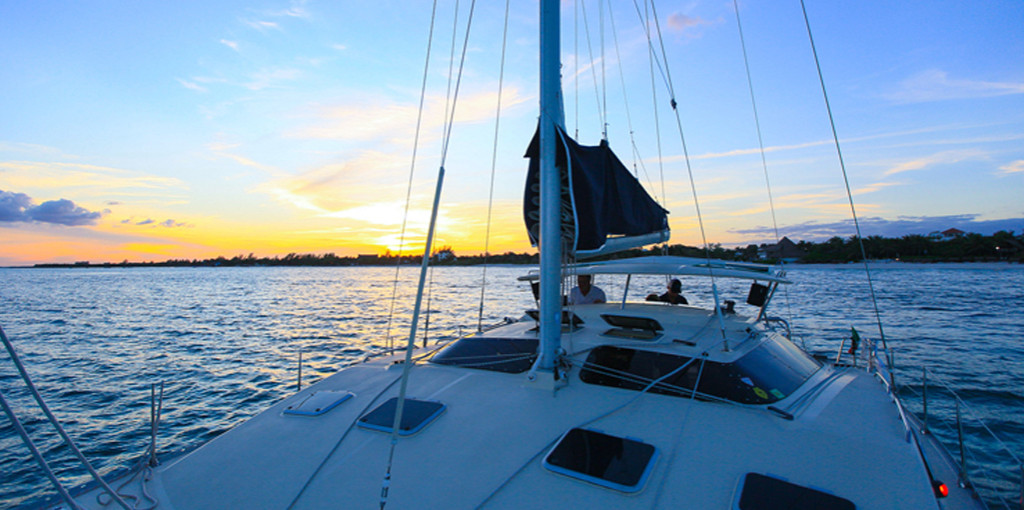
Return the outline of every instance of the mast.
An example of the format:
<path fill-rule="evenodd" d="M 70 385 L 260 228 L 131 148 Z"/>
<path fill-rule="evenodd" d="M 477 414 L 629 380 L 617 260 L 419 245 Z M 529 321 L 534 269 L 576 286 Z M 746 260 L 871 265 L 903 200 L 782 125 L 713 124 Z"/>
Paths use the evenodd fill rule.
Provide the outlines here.
<path fill-rule="evenodd" d="M 540 142 L 540 234 L 538 246 L 540 253 L 540 351 L 539 368 L 546 371 L 553 371 L 560 346 L 561 314 L 562 300 L 560 288 L 561 270 L 561 180 L 556 166 L 557 144 L 556 126 L 563 127 L 564 123 L 560 90 L 560 24 L 559 0 L 540 0 L 540 116 L 539 120 Z"/>

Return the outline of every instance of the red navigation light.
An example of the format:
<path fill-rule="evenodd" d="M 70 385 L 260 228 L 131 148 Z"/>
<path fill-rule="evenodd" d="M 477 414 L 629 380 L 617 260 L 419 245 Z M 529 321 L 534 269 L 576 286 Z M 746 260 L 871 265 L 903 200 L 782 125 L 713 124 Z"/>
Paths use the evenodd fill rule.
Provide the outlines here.
<path fill-rule="evenodd" d="M 937 498 L 943 498 L 947 497 L 949 493 L 949 489 L 946 484 L 935 479 L 932 483 L 934 492 Z"/>

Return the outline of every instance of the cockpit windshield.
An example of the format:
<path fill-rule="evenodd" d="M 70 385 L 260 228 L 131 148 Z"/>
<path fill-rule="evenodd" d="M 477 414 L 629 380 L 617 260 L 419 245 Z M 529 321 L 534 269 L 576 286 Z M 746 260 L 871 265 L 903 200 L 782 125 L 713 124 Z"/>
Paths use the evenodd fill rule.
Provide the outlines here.
<path fill-rule="evenodd" d="M 697 398 L 722 399 L 743 404 L 760 405 L 770 404 L 783 399 L 795 391 L 822 366 L 786 339 L 769 337 L 749 353 L 732 363 L 725 363 L 697 360 L 668 353 L 612 346 L 600 346 L 591 351 L 579 376 L 586 383 L 637 390 L 641 390 L 660 378 L 666 378 L 648 390 L 655 393 L 689 398 L 696 383 Z"/>

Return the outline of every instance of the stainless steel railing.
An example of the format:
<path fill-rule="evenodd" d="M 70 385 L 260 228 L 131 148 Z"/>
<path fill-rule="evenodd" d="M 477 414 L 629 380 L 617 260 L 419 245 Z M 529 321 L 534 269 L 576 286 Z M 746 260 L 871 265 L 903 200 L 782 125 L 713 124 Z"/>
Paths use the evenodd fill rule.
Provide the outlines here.
<path fill-rule="evenodd" d="M 922 432 L 936 436 L 949 455 L 959 460 L 961 485 L 974 487 L 992 508 L 1024 510 L 1024 463 L 1019 456 L 948 383 L 932 371 L 922 368 L 919 389 L 905 384 L 900 390 L 907 398 L 907 403 L 919 403 Z M 940 411 L 949 413 L 951 407 L 953 421 L 939 421 Z M 1015 466 L 1017 473 L 1008 473 L 1005 466 Z M 978 444 L 984 444 L 986 448 L 980 448 Z M 966 428 L 974 434 L 965 433 Z"/>
<path fill-rule="evenodd" d="M 961 487 L 972 487 L 989 508 L 1002 508 L 1012 510 L 1024 510 L 1024 462 L 953 389 L 951 385 L 926 368 L 922 368 L 920 384 L 903 383 L 897 387 L 893 386 L 891 368 L 886 365 L 883 350 L 869 339 L 865 339 L 860 353 L 851 354 L 845 350 L 847 340 L 843 339 L 833 361 L 837 364 L 858 365 L 858 358 L 864 360 L 868 371 L 876 374 L 896 398 L 905 427 L 912 427 L 904 414 L 904 410 L 914 415 L 920 423 L 920 433 L 936 437 L 938 445 L 953 459 L 959 462 L 959 483 Z"/>
<path fill-rule="evenodd" d="M 57 433 L 90 474 L 95 482 L 101 485 L 114 502 L 126 510 L 132 509 L 105 481 L 81 452 L 53 414 L 42 398 L 25 369 L 12 344 L 0 326 L 0 338 L 10 358 L 26 388 L 30 393 Z M 72 498 L 36 447 L 28 433 L 21 424 L 14 410 L 0 394 L 0 402 L 9 418 L 33 456 L 62 498 L 72 510 L 81 508 Z"/>

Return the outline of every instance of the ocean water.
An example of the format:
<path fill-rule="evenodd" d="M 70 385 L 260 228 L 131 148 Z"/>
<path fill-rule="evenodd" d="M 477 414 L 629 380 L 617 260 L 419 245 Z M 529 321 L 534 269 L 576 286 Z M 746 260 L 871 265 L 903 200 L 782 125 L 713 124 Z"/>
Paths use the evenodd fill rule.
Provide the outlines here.
<path fill-rule="evenodd" d="M 349 364 L 407 341 L 418 268 L 403 267 L 396 280 L 396 268 L 332 268 L 251 267 L 217 268 L 0 269 L 0 323 L 51 409 L 86 455 L 103 474 L 129 466 L 145 453 L 149 443 L 150 396 L 153 385 L 163 384 L 163 407 L 157 442 L 161 456 L 200 445 L 296 390 L 301 352 L 303 386 L 312 383 Z M 936 435 L 956 444 L 956 428 L 939 424 L 955 419 L 955 403 L 940 381 L 962 396 L 968 475 L 999 505 L 999 498 L 1012 502 L 1018 498 L 1021 470 L 1013 456 L 1024 456 L 1024 266 L 996 264 L 913 265 L 894 263 L 871 267 L 883 333 L 896 356 L 896 377 L 908 408 L 921 413 L 922 367 L 928 366 L 929 424 Z M 862 265 L 792 266 L 788 274 L 795 283 L 776 295 L 772 313 L 792 322 L 795 341 L 813 352 L 834 354 L 853 326 L 868 339 L 881 337 Z M 482 267 L 447 267 L 433 269 L 416 343 L 443 341 L 535 306 L 527 284 L 515 281 L 528 267 L 488 267 L 481 309 Z M 7 398 L 62 481 L 68 486 L 87 481 L 87 475 L 33 405 L 5 352 L 0 355 L 0 391 Z M 5 415 L 0 415 L 0 509 L 35 504 L 54 493 Z M 683 282 L 690 304 L 711 304 L 707 289 L 697 282 Z M 747 285 L 719 280 L 722 297 L 743 303 Z M 634 278 L 631 286 L 642 294 L 661 291 L 665 282 L 655 278 Z M 609 277 L 596 282 L 615 301 L 622 280 Z M 982 419 L 1001 440 L 991 439 L 976 419 Z"/>

